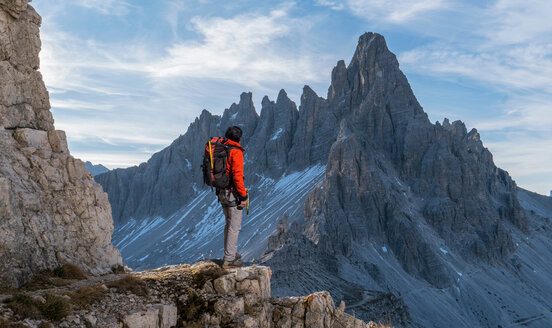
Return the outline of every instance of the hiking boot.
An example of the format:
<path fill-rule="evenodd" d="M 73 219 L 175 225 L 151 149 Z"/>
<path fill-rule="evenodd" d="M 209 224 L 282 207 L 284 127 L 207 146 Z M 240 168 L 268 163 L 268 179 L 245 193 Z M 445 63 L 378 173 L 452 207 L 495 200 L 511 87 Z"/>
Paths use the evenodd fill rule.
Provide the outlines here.
<path fill-rule="evenodd" d="M 236 268 L 242 267 L 243 263 L 243 261 L 239 258 L 236 255 L 236 258 L 232 261 L 227 261 L 225 260 L 222 265 L 222 267 L 223 269 Z"/>

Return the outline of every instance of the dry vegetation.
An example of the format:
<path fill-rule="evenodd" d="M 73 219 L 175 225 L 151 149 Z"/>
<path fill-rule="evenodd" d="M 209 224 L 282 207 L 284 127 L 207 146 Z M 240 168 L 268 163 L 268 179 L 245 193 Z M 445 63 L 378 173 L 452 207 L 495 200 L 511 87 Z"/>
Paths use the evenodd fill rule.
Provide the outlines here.
<path fill-rule="evenodd" d="M 65 286 L 71 283 L 71 280 L 81 280 L 86 279 L 86 276 L 82 270 L 75 265 L 68 263 L 64 263 L 63 265 L 52 270 L 43 270 L 31 277 L 22 287 L 22 289 L 31 291 L 55 287 Z"/>
<path fill-rule="evenodd" d="M 71 312 L 71 303 L 68 299 L 62 296 L 48 290 L 54 288 L 68 285 L 75 281 L 79 280 L 86 279 L 86 276 L 80 268 L 72 264 L 66 263 L 52 270 L 43 270 L 33 276 L 19 289 L 10 289 L 2 290 L 1 293 L 11 296 L 4 301 L 5 305 L 11 310 L 17 319 L 43 319 L 56 322 L 62 319 Z M 7 327 L 28 327 L 19 323 L 11 323 L 5 319 L 0 319 L 0 328 Z M 40 327 L 52 327 L 48 322 L 44 322 Z M 41 295 L 33 292 L 47 290 Z M 77 302 L 82 300 L 77 298 Z"/>
<path fill-rule="evenodd" d="M 80 288 L 75 291 L 68 294 L 71 299 L 71 304 L 76 307 L 86 309 L 90 308 L 91 305 L 100 301 L 106 296 L 107 288 L 105 285 L 96 285 L 94 286 L 88 286 Z"/>
<path fill-rule="evenodd" d="M 34 319 L 45 319 L 53 321 L 58 321 L 60 320 L 69 314 L 71 309 L 68 300 L 62 297 L 52 294 L 46 294 L 42 301 L 25 294 L 16 294 L 5 301 L 8 307 L 13 311 L 15 315 L 21 319 L 27 318 Z"/>
<path fill-rule="evenodd" d="M 145 281 L 139 277 L 135 276 L 127 276 L 123 278 L 115 281 L 108 282 L 107 287 L 112 288 L 116 288 L 118 293 L 124 293 L 129 292 L 138 296 L 148 296 L 149 290 Z"/>

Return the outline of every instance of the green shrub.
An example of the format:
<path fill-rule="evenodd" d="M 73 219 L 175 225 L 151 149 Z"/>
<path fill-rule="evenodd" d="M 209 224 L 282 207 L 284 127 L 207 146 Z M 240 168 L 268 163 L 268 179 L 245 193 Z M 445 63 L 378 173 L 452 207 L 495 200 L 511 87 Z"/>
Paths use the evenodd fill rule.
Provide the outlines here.
<path fill-rule="evenodd" d="M 45 297 L 45 303 L 35 300 L 31 296 L 23 294 L 17 294 L 5 301 L 7 305 L 14 313 L 14 314 L 23 319 L 40 319 L 45 318 L 54 321 L 58 321 L 70 313 L 70 306 L 67 300 L 61 297 L 51 294 L 47 294 Z"/>

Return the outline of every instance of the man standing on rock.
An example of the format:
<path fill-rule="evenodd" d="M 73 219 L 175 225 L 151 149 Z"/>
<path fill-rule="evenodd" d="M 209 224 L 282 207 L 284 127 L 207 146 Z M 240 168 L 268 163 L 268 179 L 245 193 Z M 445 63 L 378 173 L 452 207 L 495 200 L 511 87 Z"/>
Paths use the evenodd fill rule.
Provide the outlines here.
<path fill-rule="evenodd" d="M 231 177 L 230 186 L 225 189 L 217 189 L 217 195 L 222 207 L 226 222 L 224 233 L 224 261 L 222 267 L 227 268 L 241 267 L 243 264 L 240 254 L 237 253 L 237 246 L 238 236 L 241 229 L 241 225 L 243 209 L 246 206 L 248 195 L 244 185 L 244 157 L 243 153 L 245 150 L 239 143 L 242 136 L 242 129 L 237 126 L 230 126 L 225 133 L 226 145 L 230 147 L 229 154 L 227 160 L 227 174 Z"/>

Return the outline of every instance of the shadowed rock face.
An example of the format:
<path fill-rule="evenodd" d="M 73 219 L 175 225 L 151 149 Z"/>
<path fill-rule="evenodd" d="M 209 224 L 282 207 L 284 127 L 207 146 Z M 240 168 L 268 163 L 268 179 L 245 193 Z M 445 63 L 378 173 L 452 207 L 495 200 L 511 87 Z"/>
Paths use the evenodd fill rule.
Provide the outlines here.
<path fill-rule="evenodd" d="M 415 98 L 405 77 L 400 70 L 395 56 L 387 49 L 384 39 L 380 35 L 368 33 L 360 37 L 358 48 L 347 69 L 341 61 L 334 69 L 327 100 L 319 100 L 320 104 L 334 103 L 333 109 L 319 116 L 334 115 L 341 118 L 339 133 L 329 152 L 325 182 L 308 196 L 305 206 L 306 225 L 303 232 L 320 247 L 333 255 L 351 256 L 354 246 L 371 240 L 389 245 L 406 271 L 440 288 L 448 286 L 454 279 L 455 272 L 441 259 L 432 239 L 419 227 L 421 223 L 445 241 L 447 246 L 459 252 L 468 260 L 474 257 L 490 262 L 500 262 L 514 249 L 509 231 L 513 229 L 527 230 L 525 218 L 515 195 L 516 187 L 508 174 L 495 166 L 490 153 L 482 144 L 476 129 L 468 133 L 462 122 L 431 124 Z"/>
<path fill-rule="evenodd" d="M 110 207 L 107 196 L 88 174 L 82 161 L 73 158 L 69 153 L 64 132 L 54 129 L 47 91 L 38 70 L 40 45 L 39 30 L 41 18 L 25 0 L 1 0 L 0 6 L 0 214 L 0 287 L 18 287 L 32 274 L 44 269 L 52 269 L 67 261 L 80 266 L 92 273 L 104 273 L 110 271 L 112 266 L 122 264 L 120 254 L 110 241 L 113 230 Z"/>
<path fill-rule="evenodd" d="M 520 267 L 513 267 L 510 263 L 519 263 L 514 240 L 518 240 L 530 231 L 530 223 L 516 196 L 516 185 L 507 173 L 494 165 L 491 154 L 483 145 L 476 130 L 468 132 L 461 121 L 431 124 L 413 94 L 393 54 L 387 49 L 383 36 L 368 33 L 361 36 L 355 55 L 347 68 L 341 60 L 332 72 L 332 82 L 328 92 L 328 100 L 319 99 L 327 114 L 339 118 L 337 137 L 329 149 L 325 178 L 306 198 L 304 208 L 304 223 L 292 225 L 289 229 L 280 227 L 275 235 L 269 239 L 269 248 L 264 260 L 275 269 L 275 291 L 281 295 L 294 291 L 300 293 L 324 286 L 340 297 L 354 301 L 363 298 L 347 291 L 347 285 L 355 285 L 358 290 L 384 290 L 399 294 L 408 294 L 422 282 L 423 290 L 456 288 L 462 276 L 459 268 L 503 268 L 515 277 Z M 411 300 L 407 303 L 415 313 L 415 321 L 420 321 L 418 304 L 427 311 L 443 301 L 433 296 L 428 301 Z M 395 325 L 410 325 L 403 312 L 391 316 Z M 467 322 L 485 319 L 474 313 Z M 507 279 L 488 284 L 510 284 Z M 479 305 L 490 311 L 494 305 Z M 440 322 L 438 317 L 424 323 Z M 385 314 L 389 309 L 381 309 L 380 316 Z M 397 270 L 402 270 L 400 277 L 395 276 Z M 439 311 L 454 311 L 441 307 Z M 315 281 L 314 286 L 305 281 Z M 290 276 L 303 278 L 286 279 Z"/>

